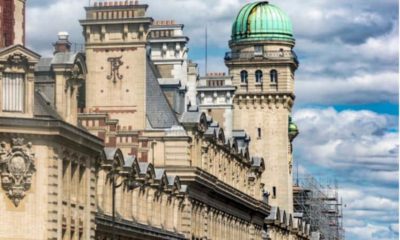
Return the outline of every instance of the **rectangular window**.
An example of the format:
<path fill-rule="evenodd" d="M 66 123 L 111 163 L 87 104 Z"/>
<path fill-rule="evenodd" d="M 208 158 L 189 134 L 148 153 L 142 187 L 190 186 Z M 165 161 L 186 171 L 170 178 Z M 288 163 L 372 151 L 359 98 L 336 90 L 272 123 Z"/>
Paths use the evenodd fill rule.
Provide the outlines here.
<path fill-rule="evenodd" d="M 258 45 L 254 46 L 254 52 L 255 56 L 262 56 L 263 54 L 263 46 L 261 45 Z"/>
<path fill-rule="evenodd" d="M 258 135 L 258 139 L 261 139 L 262 135 L 262 131 L 261 128 L 257 128 Z"/>
<path fill-rule="evenodd" d="M 277 195 L 276 188 L 274 185 L 273 189 L 272 198 L 274 198 L 275 199 Z"/>
<path fill-rule="evenodd" d="M 8 73 L 4 73 L 2 80 L 2 110 L 6 112 L 23 112 L 24 108 L 24 97 L 25 93 L 24 84 L 24 74 Z"/>

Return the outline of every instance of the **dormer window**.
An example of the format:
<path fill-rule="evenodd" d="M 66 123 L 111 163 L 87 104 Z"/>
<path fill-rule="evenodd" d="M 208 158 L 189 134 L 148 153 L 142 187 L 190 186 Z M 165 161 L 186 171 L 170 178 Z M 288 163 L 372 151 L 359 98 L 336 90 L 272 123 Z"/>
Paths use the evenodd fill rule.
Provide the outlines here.
<path fill-rule="evenodd" d="M 2 111 L 7 112 L 24 112 L 24 98 L 25 94 L 24 79 L 24 74 L 16 73 L 3 73 L 2 82 Z"/>
<path fill-rule="evenodd" d="M 263 72 L 261 70 L 257 70 L 255 73 L 256 83 L 262 83 L 263 81 Z"/>
<path fill-rule="evenodd" d="M 276 70 L 274 69 L 270 71 L 270 80 L 271 84 L 277 84 L 278 80 L 278 74 Z"/>
<path fill-rule="evenodd" d="M 261 45 L 258 45 L 254 46 L 254 52 L 255 56 L 262 56 L 263 54 L 263 46 Z"/>
<path fill-rule="evenodd" d="M 248 82 L 248 72 L 244 70 L 243 71 L 242 70 L 240 74 L 241 78 L 241 84 L 247 84 Z"/>

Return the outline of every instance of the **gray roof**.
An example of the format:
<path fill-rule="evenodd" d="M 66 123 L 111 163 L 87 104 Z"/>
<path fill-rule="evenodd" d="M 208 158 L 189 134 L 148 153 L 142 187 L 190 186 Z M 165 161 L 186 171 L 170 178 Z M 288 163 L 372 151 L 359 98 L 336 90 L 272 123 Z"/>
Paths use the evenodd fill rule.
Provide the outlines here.
<path fill-rule="evenodd" d="M 159 168 L 155 168 L 155 179 L 157 180 L 161 180 L 162 178 L 165 174 L 165 169 Z"/>
<path fill-rule="evenodd" d="M 74 64 L 76 57 L 79 53 L 65 52 L 58 52 L 60 53 L 56 53 L 53 58 L 51 64 Z"/>
<path fill-rule="evenodd" d="M 104 150 L 105 156 L 107 160 L 113 160 L 118 149 L 113 147 L 105 147 Z"/>
<path fill-rule="evenodd" d="M 253 157 L 251 158 L 252 166 L 255 167 L 261 167 L 263 163 L 263 158 L 259 157 Z"/>
<path fill-rule="evenodd" d="M 44 71 L 45 72 L 51 71 L 51 63 L 53 58 L 41 58 L 38 63 L 37 63 L 35 67 L 35 71 L 42 72 Z"/>
<path fill-rule="evenodd" d="M 39 91 L 35 91 L 34 102 L 34 113 L 35 117 L 50 118 L 59 120 L 63 119 L 61 117 L 51 105 L 51 101 L 41 92 Z"/>
<path fill-rule="evenodd" d="M 200 122 L 201 112 L 197 111 L 187 111 L 183 113 L 180 119 L 180 122 L 185 123 L 198 123 Z"/>
<path fill-rule="evenodd" d="M 170 128 L 175 125 L 180 125 L 176 117 L 174 112 L 168 102 L 157 80 L 156 75 L 156 70 L 149 59 L 147 62 L 147 70 L 146 93 L 146 109 L 148 122 L 149 122 L 151 127 L 156 129 L 163 128 Z"/>
<path fill-rule="evenodd" d="M 234 138 L 246 138 L 247 136 L 246 132 L 243 130 L 233 130 L 232 134 Z"/>
<path fill-rule="evenodd" d="M 177 178 L 177 176 L 173 175 L 172 176 L 168 176 L 167 178 L 168 182 L 168 186 L 173 186 L 175 182 L 175 181 Z"/>
<path fill-rule="evenodd" d="M 131 155 L 128 156 L 124 158 L 125 162 L 125 167 L 132 167 L 136 159 L 136 157 Z"/>
<path fill-rule="evenodd" d="M 158 78 L 158 81 L 160 85 L 169 85 L 180 86 L 181 84 L 180 80 L 172 78 Z"/>
<path fill-rule="evenodd" d="M 151 163 L 143 162 L 139 162 L 140 175 L 141 174 L 146 174 L 149 166 L 150 164 Z"/>
<path fill-rule="evenodd" d="M 269 220 L 277 220 L 277 216 L 278 208 L 274 206 L 272 206 L 270 213 L 266 219 Z"/>
<path fill-rule="evenodd" d="M 35 70 L 37 72 L 50 72 L 51 70 L 51 66 L 55 64 L 74 64 L 76 58 L 79 53 L 65 52 L 57 52 L 53 57 L 41 58 L 37 64 L 36 63 Z"/>

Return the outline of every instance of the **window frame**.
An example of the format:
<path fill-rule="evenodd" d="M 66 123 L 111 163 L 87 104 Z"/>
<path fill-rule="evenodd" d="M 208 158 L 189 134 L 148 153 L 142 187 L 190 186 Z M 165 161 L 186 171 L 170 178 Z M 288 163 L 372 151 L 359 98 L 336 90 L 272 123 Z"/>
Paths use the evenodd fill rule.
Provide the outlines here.
<path fill-rule="evenodd" d="M 258 69 L 259 70 L 256 70 L 255 74 L 255 78 L 256 84 L 262 84 L 263 82 L 263 77 L 264 75 L 262 70 Z M 258 75 L 261 74 L 260 76 Z"/>
<path fill-rule="evenodd" d="M 26 74 L 19 72 L 3 72 L 1 78 L 1 95 L 2 102 L 1 107 L 1 111 L 5 113 L 25 113 L 26 101 Z M 13 84 L 12 81 L 16 81 Z"/>
<path fill-rule="evenodd" d="M 272 69 L 270 72 L 270 83 L 274 85 L 278 84 L 278 71 L 276 69 Z"/>
<path fill-rule="evenodd" d="M 248 83 L 248 71 L 244 70 L 243 69 L 240 73 L 241 84 L 243 85 L 247 85 Z M 244 76 L 245 73 L 245 78 Z"/>

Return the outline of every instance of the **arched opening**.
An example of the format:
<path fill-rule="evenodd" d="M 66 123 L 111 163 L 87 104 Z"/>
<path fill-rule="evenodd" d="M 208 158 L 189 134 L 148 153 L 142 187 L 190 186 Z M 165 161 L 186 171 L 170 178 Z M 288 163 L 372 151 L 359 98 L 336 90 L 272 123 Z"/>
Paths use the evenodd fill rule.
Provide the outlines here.
<path fill-rule="evenodd" d="M 263 72 L 261 70 L 257 70 L 255 73 L 256 83 L 262 83 L 263 81 Z"/>
<path fill-rule="evenodd" d="M 243 71 L 242 70 L 240 74 L 241 78 L 241 83 L 243 84 L 247 84 L 248 82 L 248 72 L 244 70 Z"/>
<path fill-rule="evenodd" d="M 271 83 L 276 84 L 278 83 L 278 72 L 274 69 L 270 71 L 270 79 Z"/>

